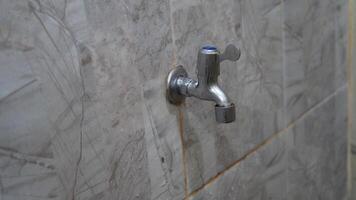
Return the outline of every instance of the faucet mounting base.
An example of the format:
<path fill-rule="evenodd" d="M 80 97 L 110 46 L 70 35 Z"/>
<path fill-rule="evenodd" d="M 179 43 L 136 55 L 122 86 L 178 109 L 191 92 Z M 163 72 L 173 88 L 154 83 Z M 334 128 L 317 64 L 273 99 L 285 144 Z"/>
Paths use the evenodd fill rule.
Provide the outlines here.
<path fill-rule="evenodd" d="M 166 84 L 166 95 L 168 100 L 173 104 L 174 104 L 178 105 L 184 102 L 185 98 L 185 96 L 181 94 L 180 95 L 179 89 L 180 89 L 177 83 L 178 78 L 183 77 L 188 77 L 188 75 L 185 69 L 180 65 L 170 71 L 167 77 Z"/>

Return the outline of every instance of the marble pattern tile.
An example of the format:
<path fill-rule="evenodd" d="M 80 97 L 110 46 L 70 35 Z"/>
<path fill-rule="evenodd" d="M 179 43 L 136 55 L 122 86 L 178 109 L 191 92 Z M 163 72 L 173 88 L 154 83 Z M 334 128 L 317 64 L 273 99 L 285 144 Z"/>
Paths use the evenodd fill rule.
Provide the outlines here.
<path fill-rule="evenodd" d="M 1 2 L 0 27 L 1 32 L 0 51 L 1 63 L 9 68 L 0 68 L 4 83 L 9 85 L 1 85 L 0 124 L 2 132 L 0 141 L 0 199 L 181 199 L 184 194 L 182 155 L 177 109 L 165 103 L 163 80 L 172 65 L 173 60 L 169 2 L 165 1 L 76 1 L 25 1 Z"/>
<path fill-rule="evenodd" d="M 347 114 L 346 110 L 347 92 L 347 88 L 343 87 L 334 94 L 318 105 L 297 121 L 295 125 L 279 134 L 270 141 L 258 149 L 243 160 L 225 172 L 213 182 L 189 198 L 193 200 L 223 200 L 241 199 L 262 200 L 273 199 L 280 200 L 321 199 L 325 200 L 344 199 L 346 195 L 346 175 L 347 137 L 346 133 L 347 127 Z"/>
<path fill-rule="evenodd" d="M 56 195 L 60 188 L 61 183 L 55 170 L 55 166 L 56 162 L 53 158 L 53 152 L 50 147 L 51 137 L 48 133 L 51 131 L 50 122 L 47 118 L 47 113 L 43 106 L 46 103 L 41 94 L 41 87 L 38 78 L 32 73 L 24 55 L 17 51 L 7 49 L 0 51 L 1 72 L 0 74 L 2 95 L 0 101 L 0 130 L 1 135 L 0 144 L 0 199 L 38 199 L 37 197 L 47 196 L 55 199 L 59 199 Z"/>
<path fill-rule="evenodd" d="M 284 88 L 286 112 L 286 123 L 288 124 L 296 119 L 327 96 L 331 94 L 338 88 L 346 83 L 345 73 L 346 71 L 346 22 L 346 13 L 347 1 L 334 1 L 330 0 L 320 1 L 318 0 L 304 1 L 283 0 L 284 18 L 284 51 L 285 67 Z"/>
<path fill-rule="evenodd" d="M 283 200 L 287 199 L 287 166 L 286 168 L 287 160 L 287 134 L 284 134 L 275 138 L 268 144 L 264 146 L 228 171 L 211 184 L 196 194 L 190 197 L 191 200 L 220 200 L 222 199 L 227 200 L 238 199 L 261 200 L 273 199 L 274 200 Z"/>
<path fill-rule="evenodd" d="M 181 200 L 208 181 L 212 182 L 190 198 L 197 199 L 318 199 L 336 199 L 344 195 L 345 165 L 345 89 L 326 99 L 345 83 L 347 0 L 334 1 L 246 0 L 151 0 L 78 0 L 66 1 L 26 0 L 22 1 L 0 1 L 0 200 L 74 199 Z M 194 77 L 196 57 L 199 47 L 205 43 L 215 44 L 222 49 L 230 43 L 242 48 L 242 58 L 236 63 L 225 61 L 221 66 L 220 84 L 237 106 L 237 121 L 231 124 L 216 124 L 213 103 L 189 98 L 183 106 L 177 107 L 167 103 L 164 92 L 164 77 L 174 65 L 181 64 L 186 67 L 190 75 Z M 277 137 L 269 138 L 308 110 L 309 114 L 291 130 L 286 130 Z M 228 166 L 240 159 L 241 163 L 225 171 Z M 224 171 L 222 175 L 211 181 L 215 175 Z M 313 166 L 304 165 L 316 160 Z M 245 157 L 252 149 L 257 150 Z M 312 107 L 320 102 L 322 106 Z"/>
<path fill-rule="evenodd" d="M 320 199 L 327 200 L 342 199 L 346 198 L 347 166 L 347 90 L 347 86 L 337 90 L 336 94 L 325 101 L 322 105 L 306 116 L 303 120 L 298 122 L 290 131 L 290 138 L 288 142 L 288 195 L 289 199 L 305 199 L 305 200 Z"/>
<path fill-rule="evenodd" d="M 234 44 L 242 49 L 242 58 L 236 63 L 225 61 L 221 66 L 220 85 L 237 106 L 237 120 L 231 124 L 216 124 L 214 113 L 214 103 L 206 102 L 192 98 L 187 99 L 184 107 L 184 134 L 187 153 L 188 189 L 192 191 L 201 185 L 234 161 L 240 158 L 248 151 L 276 132 L 281 129 L 283 117 L 281 116 L 283 107 L 283 82 L 282 33 L 281 6 L 280 1 L 266 1 L 252 0 L 234 1 L 230 0 L 216 1 L 178 1 L 172 0 L 173 24 L 175 46 L 177 53 L 177 64 L 183 64 L 191 76 L 195 77 L 195 70 L 198 48 L 205 44 L 214 44 L 223 49 L 229 44 Z"/>
<path fill-rule="evenodd" d="M 179 123 L 176 123 L 180 120 L 176 108 L 168 103 L 165 98 L 164 91 L 162 88 L 164 83 L 160 80 L 152 80 L 147 82 L 143 88 L 143 95 L 144 99 L 143 108 L 143 112 L 145 128 L 145 139 L 147 147 L 148 158 L 148 165 L 152 192 L 151 199 L 159 200 L 172 199 L 183 199 L 185 194 L 184 176 L 184 166 L 183 153 Z"/>

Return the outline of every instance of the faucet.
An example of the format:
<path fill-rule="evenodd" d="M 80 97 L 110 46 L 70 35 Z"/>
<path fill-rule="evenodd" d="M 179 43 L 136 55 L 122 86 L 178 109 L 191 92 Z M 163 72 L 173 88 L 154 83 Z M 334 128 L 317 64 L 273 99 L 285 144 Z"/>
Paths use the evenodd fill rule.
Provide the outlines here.
<path fill-rule="evenodd" d="M 203 100 L 215 102 L 215 118 L 218 123 L 229 123 L 235 121 L 235 105 L 231 102 L 229 98 L 219 86 L 218 83 L 218 77 L 220 73 L 220 62 L 225 60 L 236 61 L 240 58 L 240 50 L 233 45 L 228 45 L 222 55 L 216 47 L 211 45 L 201 47 L 198 53 L 197 66 L 197 75 L 198 81 L 188 77 L 186 70 L 181 65 L 176 67 L 169 72 L 166 85 L 166 96 L 170 103 L 177 105 L 181 104 L 185 99 L 187 97 L 195 97 Z"/>

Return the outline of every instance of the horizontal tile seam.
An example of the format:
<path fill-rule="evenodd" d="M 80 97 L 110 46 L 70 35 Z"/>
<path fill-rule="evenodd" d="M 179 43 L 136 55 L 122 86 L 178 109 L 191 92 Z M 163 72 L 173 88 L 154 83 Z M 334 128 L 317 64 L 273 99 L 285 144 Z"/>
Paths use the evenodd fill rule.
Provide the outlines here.
<path fill-rule="evenodd" d="M 347 84 L 344 85 L 335 90 L 335 92 L 325 98 L 310 109 L 302 114 L 299 118 L 292 122 L 285 128 L 278 132 L 272 135 L 250 150 L 244 155 L 240 158 L 229 165 L 223 170 L 219 172 L 214 176 L 209 179 L 201 186 L 195 190 L 190 193 L 187 197 L 187 199 L 189 199 L 193 197 L 202 190 L 208 187 L 217 180 L 223 175 L 231 169 L 236 166 L 237 166 L 243 161 L 253 155 L 260 149 L 270 143 L 274 140 L 274 138 L 281 136 L 284 133 L 286 133 L 292 128 L 300 121 L 301 121 L 307 116 L 312 113 L 338 94 L 340 92 L 347 87 Z"/>
<path fill-rule="evenodd" d="M 328 101 L 328 99 L 333 97 L 334 94 L 338 93 L 338 91 L 346 88 L 348 84 L 347 81 L 343 85 L 338 88 L 337 88 L 331 93 L 330 94 L 319 101 L 318 101 L 313 105 L 309 108 L 307 109 L 298 116 L 296 116 L 298 117 L 287 124 L 290 124 L 295 123 L 299 120 L 305 115 L 316 108 L 324 102 Z"/>

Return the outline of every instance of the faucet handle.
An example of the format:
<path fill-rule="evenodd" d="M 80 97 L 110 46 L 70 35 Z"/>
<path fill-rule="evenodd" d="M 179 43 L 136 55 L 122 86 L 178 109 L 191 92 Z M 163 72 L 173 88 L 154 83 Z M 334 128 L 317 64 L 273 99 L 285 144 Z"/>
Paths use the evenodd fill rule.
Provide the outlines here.
<path fill-rule="evenodd" d="M 225 49 L 223 53 L 220 56 L 220 62 L 224 61 L 225 60 L 236 61 L 240 58 L 241 54 L 240 48 L 239 50 L 235 45 L 231 44 L 229 44 Z"/>

